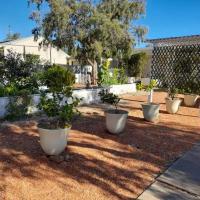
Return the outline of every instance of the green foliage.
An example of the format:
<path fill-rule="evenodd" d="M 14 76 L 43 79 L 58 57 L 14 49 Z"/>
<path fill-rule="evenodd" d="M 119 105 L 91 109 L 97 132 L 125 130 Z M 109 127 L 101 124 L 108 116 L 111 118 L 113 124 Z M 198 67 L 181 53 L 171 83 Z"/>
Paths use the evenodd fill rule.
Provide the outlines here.
<path fill-rule="evenodd" d="M 31 55 L 27 55 L 24 61 L 21 55 L 11 51 L 9 51 L 8 55 L 2 58 L 0 65 L 0 97 L 5 96 L 9 97 L 9 102 L 6 108 L 7 110 L 7 115 L 5 118 L 10 120 L 19 119 L 25 117 L 28 113 L 28 109 L 32 102 L 31 94 L 38 92 L 39 82 L 38 66 L 40 61 L 38 56 Z"/>
<path fill-rule="evenodd" d="M 0 85 L 0 97 L 2 97 L 7 96 L 5 94 L 5 90 L 4 86 Z"/>
<path fill-rule="evenodd" d="M 145 65 L 146 66 L 148 59 L 148 57 L 146 53 L 145 52 L 142 52 L 134 54 L 129 58 L 131 59 L 128 59 L 128 75 L 131 77 L 137 77 L 139 76 L 140 78 L 144 70 Z"/>
<path fill-rule="evenodd" d="M 75 78 L 74 76 L 69 70 L 59 66 L 53 65 L 55 66 L 50 67 L 47 71 L 44 71 L 42 78 L 42 82 L 48 86 L 49 90 L 52 94 L 52 96 L 43 91 L 41 91 L 41 97 L 40 102 L 38 106 L 38 108 L 46 113 L 50 120 L 53 118 L 53 122 L 52 123 L 47 125 L 47 128 L 55 129 L 60 128 L 65 128 L 65 127 L 70 125 L 74 115 L 80 112 L 75 108 L 79 105 L 80 99 L 72 97 L 72 87 L 71 87 L 74 82 Z M 41 124 L 42 127 L 46 126 L 45 124 Z"/>
<path fill-rule="evenodd" d="M 168 94 L 169 98 L 173 99 L 172 100 L 177 97 L 177 96 L 180 91 L 178 88 L 173 87 L 168 89 Z"/>
<path fill-rule="evenodd" d="M 136 86 L 136 89 L 139 91 L 143 90 L 145 87 L 142 83 L 138 83 Z"/>
<path fill-rule="evenodd" d="M 2 61 L 0 65 L 0 80 L 1 84 L 8 88 L 14 85 L 17 89 L 18 90 L 27 89 L 31 91 L 31 93 L 37 92 L 38 88 L 37 75 L 39 62 L 40 62 L 39 58 L 33 55 L 27 55 L 26 59 L 24 60 L 23 61 L 21 55 L 11 51 L 9 51 L 9 54 L 4 57 L 3 57 Z"/>
<path fill-rule="evenodd" d="M 75 77 L 73 73 L 68 69 L 66 69 L 63 67 L 56 65 L 54 65 L 51 67 L 46 71 L 43 74 L 42 80 L 44 84 L 45 85 L 49 88 L 50 92 L 62 92 L 65 88 L 66 85 L 67 87 L 72 86 L 75 82 Z"/>
<path fill-rule="evenodd" d="M 184 86 L 182 86 L 182 93 L 193 94 L 200 94 L 200 87 L 198 82 L 194 80 L 190 80 L 189 82 L 188 80 Z"/>
<path fill-rule="evenodd" d="M 148 85 L 144 85 L 141 83 L 137 84 L 136 87 L 137 90 L 143 90 L 143 89 L 148 92 L 149 92 L 153 89 L 158 85 L 157 82 L 157 80 L 152 79 Z"/>
<path fill-rule="evenodd" d="M 101 70 L 98 74 L 98 80 L 99 80 L 98 84 L 101 85 L 108 85 L 123 84 L 127 83 L 128 79 L 126 75 L 125 69 L 123 67 L 119 68 L 113 68 L 111 73 L 110 64 L 110 60 L 109 62 L 108 60 L 103 63 Z"/>
<path fill-rule="evenodd" d="M 122 67 L 118 69 L 118 82 L 121 84 L 126 84 L 128 82 L 128 78 L 126 74 L 125 68 L 123 67 Z"/>
<path fill-rule="evenodd" d="M 26 117 L 28 113 L 28 108 L 31 104 L 32 102 L 32 98 L 29 92 L 30 91 L 24 90 L 20 90 L 22 91 L 18 91 L 18 96 L 15 96 L 9 97 L 9 104 L 6 106 L 7 114 L 5 118 L 5 119 L 12 120 L 20 119 Z"/>
<path fill-rule="evenodd" d="M 118 82 L 119 78 L 118 80 L 119 76 L 119 69 L 117 68 L 113 68 L 112 77 L 111 75 L 109 79 L 110 81 L 110 85 L 119 84 L 119 80 Z"/>
<path fill-rule="evenodd" d="M 100 71 L 98 73 L 98 84 L 101 85 L 109 85 L 110 81 L 110 75 L 109 71 L 110 67 L 110 61 L 108 60 L 106 60 L 103 64 Z"/>
<path fill-rule="evenodd" d="M 49 12 L 45 15 L 39 15 L 44 17 L 40 21 L 38 18 L 39 14 L 33 13 L 31 18 L 37 22 L 40 22 L 33 32 L 37 38 L 42 33 L 45 38 L 44 42 L 49 42 L 61 48 L 67 48 L 69 54 L 74 56 L 84 63 L 90 64 L 94 67 L 95 61 L 99 62 L 102 57 L 106 58 L 111 57 L 120 59 L 131 55 L 135 41 L 134 25 L 133 21 L 143 16 L 145 9 L 145 5 L 144 1 L 127 0 L 119 1 L 108 0 L 96 1 L 87 0 L 83 1 L 77 0 L 70 1 L 52 0 L 29 0 L 30 3 L 36 4 L 40 12 L 41 3 L 47 3 L 49 6 Z M 142 30 L 140 31 L 139 37 L 143 36 Z"/>
<path fill-rule="evenodd" d="M 108 90 L 104 89 L 103 90 L 99 92 L 99 94 L 100 98 L 103 103 L 107 103 L 112 105 L 116 107 L 115 108 L 117 111 L 119 100 L 120 102 L 120 98 L 116 95 L 112 93 L 109 93 Z"/>
<path fill-rule="evenodd" d="M 14 96 L 18 95 L 19 91 L 15 84 L 13 82 L 12 84 L 4 86 L 2 84 L 0 87 L 0 97 L 13 96 Z"/>

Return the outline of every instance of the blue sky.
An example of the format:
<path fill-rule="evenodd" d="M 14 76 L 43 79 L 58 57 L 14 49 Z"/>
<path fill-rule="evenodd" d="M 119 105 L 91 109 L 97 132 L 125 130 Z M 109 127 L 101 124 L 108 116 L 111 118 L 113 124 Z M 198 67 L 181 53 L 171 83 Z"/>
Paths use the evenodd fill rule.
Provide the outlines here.
<path fill-rule="evenodd" d="M 196 34 L 200 34 L 200 0 L 147 0 L 147 5 L 146 16 L 135 24 L 140 25 L 145 25 L 149 28 L 148 38 L 156 38 L 187 35 Z M 4 39 L 6 34 L 8 31 L 8 27 L 10 24 L 12 32 L 19 32 L 23 36 L 27 36 L 31 35 L 31 31 L 35 24 L 30 20 L 28 18 L 31 12 L 31 8 L 28 8 L 27 4 L 27 0 L 2 0 L 0 10 L 0 40 Z"/>
<path fill-rule="evenodd" d="M 139 20 L 140 21 L 136 23 L 138 24 L 142 24 L 146 25 L 149 29 L 148 38 L 156 38 L 165 37 L 180 36 L 187 35 L 200 34 L 200 0 L 147 0 L 146 15 L 147 16 L 143 19 Z"/>

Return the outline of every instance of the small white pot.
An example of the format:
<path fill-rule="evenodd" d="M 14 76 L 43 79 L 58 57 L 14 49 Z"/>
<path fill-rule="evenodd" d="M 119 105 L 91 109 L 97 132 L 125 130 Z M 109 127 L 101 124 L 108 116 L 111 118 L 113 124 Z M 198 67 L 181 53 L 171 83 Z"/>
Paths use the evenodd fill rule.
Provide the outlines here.
<path fill-rule="evenodd" d="M 184 97 L 184 104 L 187 106 L 194 106 L 198 98 L 198 95 L 194 94 L 185 94 Z"/>
<path fill-rule="evenodd" d="M 117 134 L 121 133 L 124 129 L 126 124 L 126 121 L 128 116 L 128 112 L 124 110 L 117 110 L 117 113 L 116 110 L 107 110 L 106 112 L 105 110 L 106 120 L 106 125 L 107 129 L 110 133 Z"/>
<path fill-rule="evenodd" d="M 165 99 L 166 101 L 166 109 L 168 113 L 173 114 L 177 113 L 180 105 L 182 101 L 182 100 L 178 98 L 174 98 L 173 101 L 171 98 L 167 98 Z"/>
<path fill-rule="evenodd" d="M 48 129 L 38 128 L 40 137 L 40 143 L 42 148 L 47 155 L 58 155 L 63 152 L 65 148 L 66 148 L 68 135 L 70 128 L 60 129 Z"/>
<path fill-rule="evenodd" d="M 159 104 L 151 103 L 145 103 L 147 104 L 142 104 L 143 115 L 145 120 L 152 122 L 154 122 L 158 120 L 159 116 L 159 109 L 160 105 Z"/>

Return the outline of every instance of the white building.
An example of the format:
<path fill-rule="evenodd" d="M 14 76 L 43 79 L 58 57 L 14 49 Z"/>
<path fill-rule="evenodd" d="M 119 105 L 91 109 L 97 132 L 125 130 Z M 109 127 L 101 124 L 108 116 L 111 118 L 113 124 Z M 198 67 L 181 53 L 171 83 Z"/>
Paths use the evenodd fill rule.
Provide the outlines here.
<path fill-rule="evenodd" d="M 55 64 L 66 65 L 70 56 L 62 50 L 55 47 L 50 46 L 52 45 L 45 46 L 41 46 L 40 44 L 43 39 L 42 37 L 40 38 L 36 41 L 34 40 L 34 36 L 30 36 L 30 37 L 23 38 L 11 41 L 5 42 L 0 42 L 1 54 L 2 52 L 5 57 L 9 52 L 9 50 L 13 50 L 12 51 L 20 54 L 23 56 L 29 54 L 38 55 L 42 63 L 48 62 L 51 64 Z"/>

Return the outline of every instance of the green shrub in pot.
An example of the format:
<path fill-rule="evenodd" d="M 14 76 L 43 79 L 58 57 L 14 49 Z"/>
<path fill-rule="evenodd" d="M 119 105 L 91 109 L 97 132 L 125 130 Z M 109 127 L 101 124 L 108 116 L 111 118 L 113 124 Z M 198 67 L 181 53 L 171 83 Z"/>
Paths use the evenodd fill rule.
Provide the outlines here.
<path fill-rule="evenodd" d="M 115 108 L 113 109 L 109 109 L 105 111 L 106 120 L 106 124 L 107 130 L 111 133 L 115 134 L 119 134 L 124 130 L 126 123 L 126 121 L 128 116 L 128 112 L 124 110 L 118 109 L 118 104 L 120 100 L 120 98 L 116 95 L 112 93 L 105 89 L 103 89 L 99 94 L 100 98 L 103 103 L 107 103 L 113 106 Z"/>
<path fill-rule="evenodd" d="M 168 91 L 168 97 L 164 100 L 166 100 L 166 109 L 168 113 L 173 114 L 177 113 L 180 105 L 182 101 L 181 99 L 177 97 L 178 94 L 180 90 L 178 88 L 172 87 L 173 88 L 169 88 Z"/>
<path fill-rule="evenodd" d="M 42 147 L 46 154 L 51 155 L 57 155 L 61 153 L 65 148 L 67 144 L 67 136 L 70 129 L 73 117 L 79 113 L 77 109 L 80 99 L 72 97 L 72 86 L 75 80 L 74 76 L 69 70 L 59 66 L 54 65 L 44 72 L 41 78 L 41 82 L 48 87 L 48 93 L 43 91 L 41 93 L 41 97 L 40 102 L 38 106 L 39 109 L 44 112 L 47 116 L 46 120 L 41 120 L 38 125 L 39 129 L 40 137 L 40 142 Z"/>
<path fill-rule="evenodd" d="M 137 84 L 137 90 L 141 90 L 143 89 L 148 92 L 148 102 L 143 104 L 142 105 L 143 115 L 145 120 L 152 122 L 154 122 L 158 120 L 159 116 L 159 109 L 160 105 L 155 103 L 153 103 L 153 91 L 154 89 L 157 85 L 157 81 L 153 79 L 152 79 L 148 85 L 146 85 L 146 86 L 141 83 L 142 84 Z"/>

